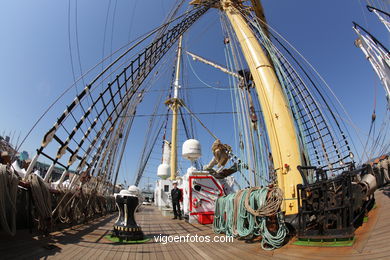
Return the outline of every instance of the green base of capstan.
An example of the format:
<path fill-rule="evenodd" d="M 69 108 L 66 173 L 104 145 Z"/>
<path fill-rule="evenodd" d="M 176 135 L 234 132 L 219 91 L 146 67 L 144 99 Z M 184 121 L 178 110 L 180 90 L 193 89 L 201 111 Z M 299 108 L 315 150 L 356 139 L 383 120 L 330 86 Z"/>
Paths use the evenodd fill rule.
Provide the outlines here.
<path fill-rule="evenodd" d="M 115 231 L 119 231 L 132 232 L 140 232 L 142 231 L 141 227 L 135 227 L 133 228 L 121 226 L 114 225 L 114 227 L 113 227 Z"/>
<path fill-rule="evenodd" d="M 151 240 L 149 239 L 151 238 L 147 238 L 142 240 L 124 240 L 118 237 L 116 237 L 111 235 L 107 235 L 104 237 L 112 242 L 118 243 L 131 244 L 138 244 L 145 243 Z"/>
<path fill-rule="evenodd" d="M 292 245 L 304 246 L 323 247 L 348 247 L 353 246 L 354 242 L 355 242 L 355 238 L 353 237 L 354 238 L 336 239 L 299 239 L 291 244 L 294 244 Z"/>

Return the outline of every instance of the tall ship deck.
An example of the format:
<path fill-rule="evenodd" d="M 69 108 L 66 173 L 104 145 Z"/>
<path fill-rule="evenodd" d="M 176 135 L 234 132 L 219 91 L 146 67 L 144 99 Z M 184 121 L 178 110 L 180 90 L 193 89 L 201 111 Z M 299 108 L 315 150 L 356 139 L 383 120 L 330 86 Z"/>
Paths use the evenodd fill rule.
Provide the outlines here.
<path fill-rule="evenodd" d="M 16 132 L 0 135 L 0 259 L 311 259 L 390 259 L 390 52 L 388 48 L 390 28 L 390 3 L 382 0 L 368 1 L 365 9 L 359 0 L 359 12 L 363 12 L 364 24 L 358 20 L 360 13 L 352 12 L 351 3 L 325 1 L 316 4 L 327 8 L 316 12 L 309 1 L 291 1 L 304 8 L 281 8 L 275 1 L 247 0 L 187 0 L 129 1 L 107 0 L 107 5 L 89 0 L 68 0 L 66 12 L 57 6 L 31 6 L 34 17 L 26 13 L 19 18 L 20 6 L 9 1 L 0 8 L 7 22 L 1 22 L 10 32 L 29 37 L 27 41 L 5 36 L 5 65 L 0 72 L 14 69 L 18 56 L 23 70 L 11 71 L 1 92 L 0 125 L 24 129 L 16 139 Z M 62 63 L 47 67 L 56 59 L 52 52 L 63 60 L 70 58 L 68 75 Z M 67 38 L 53 44 L 53 31 Z M 51 78 L 49 86 L 31 76 Z M 324 67 L 316 69 L 310 59 Z M 294 42 L 303 44 L 306 54 Z"/>
<path fill-rule="evenodd" d="M 388 185 L 375 193 L 376 197 L 376 207 L 369 213 L 367 222 L 357 230 L 354 244 L 350 247 L 304 247 L 291 244 L 295 241 L 290 241 L 288 245 L 273 251 L 265 251 L 260 248 L 259 243 L 249 243 L 244 241 L 234 240 L 230 242 L 200 243 L 202 242 L 162 243 L 156 242 L 152 239 L 148 242 L 141 244 L 120 244 L 109 241 L 104 237 L 111 231 L 116 216 L 112 215 L 99 219 L 87 224 L 74 227 L 51 233 L 49 237 L 39 239 L 27 230 L 22 231 L 12 238 L 4 236 L 0 237 L 0 250 L 2 259 L 135 259 L 227 259 L 351 259 L 390 259 L 390 253 L 388 242 L 390 231 L 390 186 Z M 142 211 L 136 215 L 137 222 L 142 226 L 145 235 L 150 237 L 162 235 L 167 236 L 184 236 L 188 234 L 214 237 L 224 235 L 215 235 L 209 225 L 191 224 L 184 221 L 174 220 L 167 216 L 162 216 L 160 211 L 153 206 L 143 206 Z"/>

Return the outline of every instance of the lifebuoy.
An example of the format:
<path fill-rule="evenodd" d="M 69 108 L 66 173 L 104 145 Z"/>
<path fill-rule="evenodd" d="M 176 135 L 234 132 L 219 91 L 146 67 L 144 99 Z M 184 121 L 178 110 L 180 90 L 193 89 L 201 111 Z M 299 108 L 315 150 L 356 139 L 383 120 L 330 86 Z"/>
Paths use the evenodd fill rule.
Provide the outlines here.
<path fill-rule="evenodd" d="M 199 200 L 196 198 L 195 197 L 192 201 L 192 206 L 195 208 L 197 208 L 201 206 L 201 200 Z"/>

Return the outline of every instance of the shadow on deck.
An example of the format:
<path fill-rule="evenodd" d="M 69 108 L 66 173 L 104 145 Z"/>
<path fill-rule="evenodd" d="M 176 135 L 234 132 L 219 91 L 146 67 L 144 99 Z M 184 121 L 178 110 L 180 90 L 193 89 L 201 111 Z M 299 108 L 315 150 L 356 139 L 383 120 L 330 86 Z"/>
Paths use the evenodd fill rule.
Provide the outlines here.
<path fill-rule="evenodd" d="M 272 251 L 266 251 L 262 250 L 258 241 L 251 243 L 236 239 L 232 242 L 199 242 L 161 243 L 154 240 L 153 236 L 184 236 L 188 235 L 207 236 L 213 241 L 214 237 L 225 237 L 221 235 L 215 235 L 212 231 L 210 225 L 189 224 L 183 221 L 170 219 L 161 215 L 159 210 L 151 206 L 144 206 L 142 211 L 136 214 L 137 221 L 146 235 L 152 239 L 148 242 L 143 244 L 123 244 L 113 243 L 103 237 L 111 231 L 115 219 L 114 215 L 99 219 L 88 224 L 71 228 L 58 232 L 53 232 L 50 237 L 39 238 L 30 234 L 26 231 L 19 230 L 15 238 L 0 234 L 0 259 L 18 259 L 22 258 L 31 259 L 43 258 L 74 259 L 215 259 L 240 259 L 244 258 L 279 259 L 371 259 L 375 258 L 390 259 L 390 250 L 388 250 L 388 242 L 390 238 L 390 185 L 376 192 L 377 207 L 370 212 L 369 221 L 356 231 L 356 243 L 351 247 L 328 248 L 318 247 L 305 247 L 289 244 L 280 249 Z"/>

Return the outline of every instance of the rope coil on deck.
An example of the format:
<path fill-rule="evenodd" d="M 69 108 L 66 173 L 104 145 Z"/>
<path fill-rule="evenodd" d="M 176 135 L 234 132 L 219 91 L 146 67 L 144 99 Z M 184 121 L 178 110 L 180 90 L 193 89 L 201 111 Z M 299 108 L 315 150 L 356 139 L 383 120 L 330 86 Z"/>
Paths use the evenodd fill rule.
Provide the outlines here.
<path fill-rule="evenodd" d="M 38 214 L 38 229 L 48 232 L 51 227 L 52 221 L 51 195 L 48 186 L 41 177 L 35 174 L 28 175 L 28 182 L 30 183 L 31 191 L 32 195 L 34 199 L 34 204 Z"/>
<path fill-rule="evenodd" d="M 0 226 L 4 231 L 12 236 L 14 236 L 16 232 L 16 204 L 18 185 L 19 180 L 15 175 L 11 173 L 7 170 L 7 166 L 0 164 Z M 10 208 L 10 213 L 7 212 Z"/>
<path fill-rule="evenodd" d="M 283 194 L 282 190 L 278 188 L 268 189 L 267 188 L 251 187 L 248 192 L 245 199 L 245 209 L 253 215 L 258 217 L 273 216 L 279 209 L 281 205 L 283 198 Z M 257 193 L 252 191 L 258 191 L 260 197 L 265 198 L 265 201 L 258 200 L 258 209 L 253 209 L 250 205 L 254 205 Z"/>
<path fill-rule="evenodd" d="M 275 187 L 271 188 L 267 187 L 254 187 L 244 190 L 240 190 L 236 193 L 218 198 L 216 202 L 215 213 L 213 225 L 213 231 L 216 233 L 224 233 L 229 236 L 248 238 L 252 238 L 255 236 L 262 236 L 261 247 L 265 250 L 272 250 L 281 247 L 284 243 L 288 231 L 285 225 L 282 213 L 280 212 L 280 208 L 283 198 L 283 193 L 279 188 Z M 268 220 L 277 223 L 277 230 L 271 232 L 268 228 Z"/>

